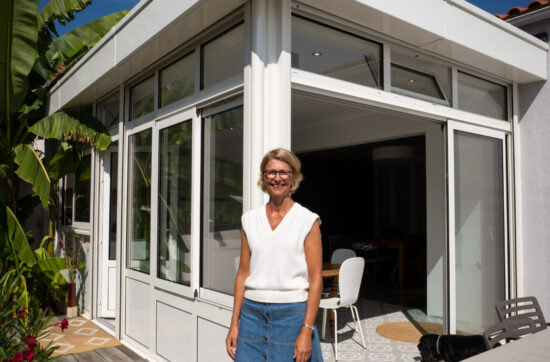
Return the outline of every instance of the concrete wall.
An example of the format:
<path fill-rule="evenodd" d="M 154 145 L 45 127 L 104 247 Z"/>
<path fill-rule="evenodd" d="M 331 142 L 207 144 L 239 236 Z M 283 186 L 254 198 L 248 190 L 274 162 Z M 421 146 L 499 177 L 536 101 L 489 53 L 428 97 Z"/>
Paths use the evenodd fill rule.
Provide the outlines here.
<path fill-rule="evenodd" d="M 536 82 L 519 86 L 519 94 L 520 118 L 519 127 L 520 155 L 521 199 L 522 228 L 521 232 L 522 244 L 522 258 L 518 261 L 523 270 L 523 277 L 520 281 L 519 295 L 535 295 L 548 319 L 550 315 L 550 252 L 550 152 L 548 152 L 548 141 L 550 137 L 550 108 L 548 102 L 550 98 L 550 82 Z M 550 18 L 543 21 L 527 25 L 521 28 L 533 35 L 545 31 L 550 34 Z"/>

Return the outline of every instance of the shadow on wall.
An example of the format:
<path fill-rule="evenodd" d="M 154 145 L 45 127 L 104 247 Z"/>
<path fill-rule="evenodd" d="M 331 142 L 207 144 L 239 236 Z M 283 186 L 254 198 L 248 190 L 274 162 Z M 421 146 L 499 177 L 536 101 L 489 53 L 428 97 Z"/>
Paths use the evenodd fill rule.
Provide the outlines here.
<path fill-rule="evenodd" d="M 521 95 L 519 101 L 519 114 L 520 112 L 519 122 L 521 123 L 525 115 L 529 110 L 532 104 L 536 99 L 538 97 L 546 97 L 548 92 L 541 92 L 541 90 L 544 86 L 546 82 L 544 81 L 535 82 L 523 85 L 519 85 L 518 92 Z"/>

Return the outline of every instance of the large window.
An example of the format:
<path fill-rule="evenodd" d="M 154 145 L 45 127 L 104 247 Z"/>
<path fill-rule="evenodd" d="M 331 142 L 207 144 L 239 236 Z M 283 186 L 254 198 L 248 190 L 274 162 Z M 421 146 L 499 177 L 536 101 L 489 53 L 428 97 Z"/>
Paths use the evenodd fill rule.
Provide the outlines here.
<path fill-rule="evenodd" d="M 191 127 L 191 120 L 161 130 L 159 137 L 159 174 L 158 215 L 158 277 L 190 286 L 191 238 L 191 143 L 192 138 Z"/>
<path fill-rule="evenodd" d="M 458 72 L 458 108 L 470 112 L 498 119 L 507 120 L 507 87 L 503 85 L 461 72 Z"/>
<path fill-rule="evenodd" d="M 378 43 L 307 20 L 297 16 L 292 16 L 292 67 L 372 87 L 382 88 L 382 46 Z"/>
<path fill-rule="evenodd" d="M 160 83 L 159 106 L 162 107 L 184 98 L 194 93 L 195 79 L 195 67 L 193 54 L 190 54 L 179 60 L 160 71 Z"/>
<path fill-rule="evenodd" d="M 97 107 L 97 118 L 102 121 L 106 128 L 110 128 L 117 125 L 119 121 L 119 114 L 120 104 L 118 92 L 114 94 L 114 95 L 99 103 Z"/>
<path fill-rule="evenodd" d="M 90 212 L 91 168 L 91 154 L 88 154 L 83 157 L 75 173 L 74 202 L 74 221 L 88 223 L 90 222 Z"/>
<path fill-rule="evenodd" d="M 130 120 L 136 119 L 145 115 L 149 113 L 153 112 L 154 108 L 155 86 L 154 77 L 150 77 L 130 89 Z"/>
<path fill-rule="evenodd" d="M 132 269 L 149 274 L 150 268 L 151 200 L 151 169 L 152 133 L 151 128 L 132 135 L 130 135 L 128 143 L 128 173 L 129 177 L 128 184 L 128 233 L 127 266 Z"/>
<path fill-rule="evenodd" d="M 208 87 L 243 72 L 244 66 L 244 25 L 239 25 L 208 42 L 202 46 L 201 63 L 201 89 Z"/>
<path fill-rule="evenodd" d="M 204 153 L 203 157 L 204 165 L 203 170 L 204 188 L 203 211 L 202 280 L 202 287 L 227 294 L 233 294 L 235 271 L 235 259 L 240 255 L 241 223 L 241 217 L 243 210 L 243 107 L 239 107 L 226 110 L 204 117 Z"/>

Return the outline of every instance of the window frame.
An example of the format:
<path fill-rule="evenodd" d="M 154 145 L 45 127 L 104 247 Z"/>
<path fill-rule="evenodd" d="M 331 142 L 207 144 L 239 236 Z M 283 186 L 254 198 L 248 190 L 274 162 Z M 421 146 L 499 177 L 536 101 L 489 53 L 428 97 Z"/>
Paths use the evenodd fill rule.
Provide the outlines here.
<path fill-rule="evenodd" d="M 392 78 L 390 73 L 390 89 L 389 91 L 407 96 L 440 104 L 445 105 L 450 107 L 451 103 L 442 88 L 439 81 L 437 76 L 433 73 L 423 71 L 413 68 L 409 66 L 403 65 L 397 62 L 391 62 L 390 58 L 390 72 L 394 66 L 415 73 L 422 75 L 431 77 L 435 83 L 438 90 L 442 95 L 443 99 L 433 97 L 420 93 L 405 89 L 395 86 L 391 83 Z"/>
<path fill-rule="evenodd" d="M 224 293 L 203 287 L 202 282 L 202 270 L 204 263 L 202 262 L 204 241 L 204 227 L 205 223 L 204 212 L 204 191 L 205 179 L 204 172 L 206 165 L 205 157 L 204 153 L 205 149 L 203 142 L 205 135 L 205 131 L 204 118 L 211 116 L 240 107 L 244 107 L 244 98 L 242 94 L 234 99 L 224 103 L 219 103 L 201 109 L 200 114 L 200 123 L 201 149 L 200 160 L 201 172 L 200 183 L 201 187 L 200 198 L 201 205 L 200 218 L 200 241 L 198 257 L 197 261 L 200 265 L 201 269 L 199 274 L 200 280 L 197 280 L 198 284 L 198 299 L 209 301 L 224 307 L 233 308 L 234 295 Z M 245 123 L 244 120 L 245 116 L 243 113 L 243 213 L 247 202 L 246 197 L 246 193 L 244 192 L 245 176 L 251 172 L 251 166 L 245 162 L 244 149 L 244 128 Z"/>

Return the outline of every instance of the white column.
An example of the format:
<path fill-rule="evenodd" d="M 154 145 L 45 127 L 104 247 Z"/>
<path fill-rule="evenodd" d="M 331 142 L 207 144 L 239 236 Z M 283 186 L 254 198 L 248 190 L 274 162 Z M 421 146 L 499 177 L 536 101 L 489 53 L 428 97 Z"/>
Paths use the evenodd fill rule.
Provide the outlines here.
<path fill-rule="evenodd" d="M 250 164 L 249 181 L 252 188 L 250 196 L 250 207 L 260 206 L 264 201 L 264 196 L 260 189 L 255 186 L 259 176 L 259 167 L 262 157 L 268 150 L 278 147 L 284 147 L 290 149 L 291 141 L 291 111 L 290 107 L 291 91 L 291 74 L 290 33 L 291 13 L 290 0 L 253 0 L 251 8 L 251 73 L 249 85 L 250 105 Z"/>

